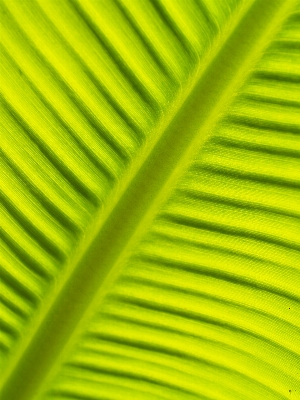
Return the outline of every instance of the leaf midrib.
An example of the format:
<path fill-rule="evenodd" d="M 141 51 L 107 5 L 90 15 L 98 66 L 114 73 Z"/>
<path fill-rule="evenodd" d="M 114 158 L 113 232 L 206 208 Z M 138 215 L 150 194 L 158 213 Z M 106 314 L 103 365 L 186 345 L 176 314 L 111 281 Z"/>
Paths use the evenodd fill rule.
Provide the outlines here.
<path fill-rule="evenodd" d="M 81 246 L 73 260 L 74 269 L 69 268 L 60 285 L 52 294 L 54 301 L 46 306 L 28 341 L 23 347 L 23 352 L 16 358 L 7 372 L 2 396 L 2 400 L 29 400 L 42 384 L 50 370 L 54 371 L 57 360 L 74 342 L 80 330 L 81 322 L 89 317 L 94 311 L 94 305 L 99 303 L 119 273 L 121 266 L 119 262 L 130 250 L 149 224 L 160 204 L 170 191 L 173 185 L 195 153 L 206 140 L 213 127 L 220 117 L 256 60 L 286 15 L 295 0 L 282 0 L 276 1 L 255 0 L 250 8 L 250 2 L 236 15 L 232 30 L 207 61 L 205 70 L 201 70 L 191 85 L 193 89 L 186 94 L 185 100 L 175 105 L 169 119 L 160 127 L 161 134 L 157 134 L 158 141 L 151 143 L 131 169 L 118 193 L 106 211 L 107 218 L 102 225 L 100 220 L 94 226 L 91 234 Z"/>

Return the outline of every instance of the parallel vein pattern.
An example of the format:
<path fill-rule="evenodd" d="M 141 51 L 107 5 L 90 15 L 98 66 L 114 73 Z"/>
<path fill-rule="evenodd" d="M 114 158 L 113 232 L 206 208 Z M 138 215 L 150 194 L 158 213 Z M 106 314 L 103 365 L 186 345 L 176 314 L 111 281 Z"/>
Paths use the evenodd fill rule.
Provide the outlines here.
<path fill-rule="evenodd" d="M 3 361 L 12 354 L 14 346 L 25 333 L 24 327 L 36 317 L 39 308 L 59 279 L 75 249 L 86 234 L 93 218 L 106 203 L 109 195 L 118 185 L 128 167 L 144 145 L 155 133 L 155 129 L 171 106 L 174 98 L 180 94 L 219 34 L 239 1 L 226 1 L 221 7 L 217 1 L 171 2 L 169 7 L 162 1 L 101 1 L 87 0 L 54 1 L 40 0 L 21 1 L 2 0 L 1 5 L 1 100 L 2 160 L 1 205 L 2 209 L 1 296 L 1 332 L 0 347 Z"/>
<path fill-rule="evenodd" d="M 80 340 L 58 372 L 53 384 L 42 398 L 49 399 L 193 399 L 227 400 L 238 399 L 300 399 L 300 142 L 300 68 L 300 8 L 298 8 L 272 43 L 226 114 L 213 133 L 212 138 L 197 156 L 158 215 L 150 229 L 127 262 L 120 277 L 104 300 Z"/>

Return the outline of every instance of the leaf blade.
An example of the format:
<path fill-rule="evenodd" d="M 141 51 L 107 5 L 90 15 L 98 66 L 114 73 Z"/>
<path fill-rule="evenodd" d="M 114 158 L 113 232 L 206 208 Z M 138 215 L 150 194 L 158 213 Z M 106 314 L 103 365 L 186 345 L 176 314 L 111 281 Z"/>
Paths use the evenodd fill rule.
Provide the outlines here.
<path fill-rule="evenodd" d="M 282 178 L 285 180 L 286 180 L 284 177 Z M 215 94 L 214 94 L 215 96 L 217 95 Z M 295 121 L 297 121 L 296 118 Z M 178 145 L 177 145 L 178 147 L 180 146 Z M 232 160 L 232 155 L 231 158 Z M 124 211 L 123 214 L 124 216 Z M 99 197 L 98 195 L 97 197 Z M 296 125 L 295 124 L 295 126 L 296 126 Z M 224 156 L 223 155 L 223 157 L 224 157 Z M 239 167 L 239 169 L 240 169 L 240 168 Z M 91 180 L 91 182 L 92 182 L 92 181 Z M 93 190 L 92 191 L 93 193 Z M 122 215 L 122 214 L 121 213 L 121 215 Z M 104 245 L 104 247 L 105 247 L 105 246 Z M 106 247 L 107 247 L 107 246 L 106 245 Z"/>

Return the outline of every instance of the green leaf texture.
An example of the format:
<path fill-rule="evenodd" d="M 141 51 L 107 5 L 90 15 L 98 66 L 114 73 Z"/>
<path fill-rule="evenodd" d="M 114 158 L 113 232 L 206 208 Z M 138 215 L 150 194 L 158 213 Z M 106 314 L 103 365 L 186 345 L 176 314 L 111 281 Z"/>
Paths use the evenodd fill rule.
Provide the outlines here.
<path fill-rule="evenodd" d="M 3 400 L 266 400 L 300 399 L 300 2 L 296 0 L 1 0 L 1 213 L 0 350 Z"/>

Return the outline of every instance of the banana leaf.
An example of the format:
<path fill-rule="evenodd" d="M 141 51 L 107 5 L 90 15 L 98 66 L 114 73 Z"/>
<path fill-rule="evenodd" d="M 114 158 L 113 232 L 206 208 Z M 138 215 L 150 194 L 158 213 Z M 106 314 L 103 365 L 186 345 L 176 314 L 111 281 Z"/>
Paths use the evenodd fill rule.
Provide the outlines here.
<path fill-rule="evenodd" d="M 289 0 L 1 0 L 1 192 L 0 347 L 2 400 L 269 400 L 300 399 L 300 1 Z"/>

